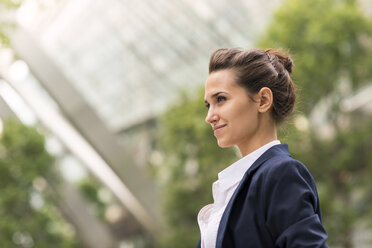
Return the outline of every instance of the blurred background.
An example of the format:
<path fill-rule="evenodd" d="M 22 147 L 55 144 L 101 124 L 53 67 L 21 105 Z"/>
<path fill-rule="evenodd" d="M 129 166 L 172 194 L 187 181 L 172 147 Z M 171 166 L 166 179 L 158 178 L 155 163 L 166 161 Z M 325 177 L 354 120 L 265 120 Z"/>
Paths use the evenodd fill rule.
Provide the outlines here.
<path fill-rule="evenodd" d="M 329 246 L 343 248 L 372 247 L 372 0 L 220 0 L 138 1 L 116 0 L 0 0 L 0 243 L 0 247 L 89 247 L 94 248 L 195 247 L 200 237 L 196 217 L 202 206 L 212 202 L 211 185 L 217 178 L 217 173 L 239 158 L 237 149 L 219 149 L 209 126 L 204 123 L 205 112 L 203 85 L 207 76 L 209 55 L 219 47 L 265 48 L 280 48 L 291 53 L 295 63 L 293 75 L 299 97 L 297 107 L 291 118 L 280 129 L 279 140 L 288 143 L 294 157 L 304 162 L 314 176 L 318 188 L 324 223 L 329 235 Z"/>

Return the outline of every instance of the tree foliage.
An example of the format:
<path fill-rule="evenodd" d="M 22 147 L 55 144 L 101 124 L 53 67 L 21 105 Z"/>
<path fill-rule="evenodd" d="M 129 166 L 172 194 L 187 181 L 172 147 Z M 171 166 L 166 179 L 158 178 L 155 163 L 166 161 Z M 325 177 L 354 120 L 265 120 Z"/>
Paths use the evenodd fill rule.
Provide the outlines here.
<path fill-rule="evenodd" d="M 335 89 L 342 79 L 346 79 L 353 89 L 368 82 L 372 76 L 372 59 L 370 55 L 372 51 L 372 30 L 371 19 L 362 12 L 357 1 L 351 0 L 310 0 L 306 1 L 296 0 L 285 0 L 281 6 L 276 12 L 265 36 L 259 42 L 260 47 L 276 47 L 288 49 L 294 54 L 296 66 L 294 76 L 301 94 L 301 110 L 308 114 L 320 98 L 330 93 Z"/>
<path fill-rule="evenodd" d="M 0 140 L 0 187 L 1 191 L 0 198 L 0 241 L 1 247 L 77 247 L 77 244 L 71 235 L 67 235 L 64 231 L 68 230 L 68 226 L 59 213 L 47 200 L 44 195 L 43 190 L 47 185 L 47 180 L 56 180 L 57 178 L 53 170 L 53 159 L 46 151 L 44 147 L 44 137 L 37 132 L 35 128 L 27 127 L 16 121 L 9 121 L 4 124 L 3 131 Z"/>

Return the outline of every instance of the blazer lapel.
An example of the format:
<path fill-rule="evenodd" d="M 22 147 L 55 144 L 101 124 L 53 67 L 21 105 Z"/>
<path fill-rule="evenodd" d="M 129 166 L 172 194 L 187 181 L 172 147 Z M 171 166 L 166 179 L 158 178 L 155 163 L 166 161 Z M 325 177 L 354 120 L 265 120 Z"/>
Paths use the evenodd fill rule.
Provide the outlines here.
<path fill-rule="evenodd" d="M 259 157 L 246 172 L 232 196 L 222 216 L 219 226 L 217 236 L 216 244 L 216 248 L 222 248 L 222 242 L 226 231 L 227 225 L 232 208 L 234 202 L 239 192 L 244 184 L 245 183 L 250 180 L 251 177 L 254 173 L 265 161 L 274 156 L 279 155 L 290 155 L 287 144 L 281 144 L 272 147 Z"/>

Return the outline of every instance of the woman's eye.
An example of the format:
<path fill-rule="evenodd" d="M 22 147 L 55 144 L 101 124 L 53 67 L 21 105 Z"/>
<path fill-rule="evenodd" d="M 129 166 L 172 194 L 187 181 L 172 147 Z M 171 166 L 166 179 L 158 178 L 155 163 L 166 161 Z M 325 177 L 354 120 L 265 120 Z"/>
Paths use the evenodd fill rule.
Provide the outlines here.
<path fill-rule="evenodd" d="M 218 96 L 217 99 L 217 101 L 218 103 L 226 100 L 226 97 L 222 96 Z"/>
<path fill-rule="evenodd" d="M 207 103 L 205 105 L 208 110 L 210 106 L 210 105 L 211 104 Z"/>

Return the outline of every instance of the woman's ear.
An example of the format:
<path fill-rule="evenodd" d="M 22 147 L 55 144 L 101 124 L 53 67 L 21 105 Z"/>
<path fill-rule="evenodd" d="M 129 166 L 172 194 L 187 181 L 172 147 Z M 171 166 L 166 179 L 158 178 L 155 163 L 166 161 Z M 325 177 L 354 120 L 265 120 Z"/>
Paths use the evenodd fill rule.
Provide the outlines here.
<path fill-rule="evenodd" d="M 268 111 L 271 107 L 273 102 L 273 95 L 271 89 L 267 87 L 263 87 L 257 94 L 256 96 L 257 101 L 259 104 L 258 110 L 260 113 L 264 113 Z"/>

